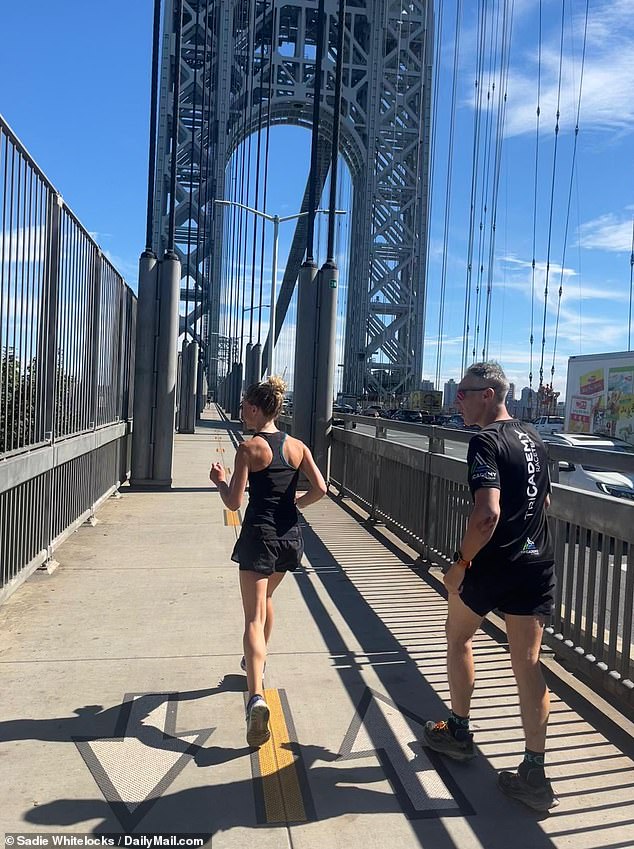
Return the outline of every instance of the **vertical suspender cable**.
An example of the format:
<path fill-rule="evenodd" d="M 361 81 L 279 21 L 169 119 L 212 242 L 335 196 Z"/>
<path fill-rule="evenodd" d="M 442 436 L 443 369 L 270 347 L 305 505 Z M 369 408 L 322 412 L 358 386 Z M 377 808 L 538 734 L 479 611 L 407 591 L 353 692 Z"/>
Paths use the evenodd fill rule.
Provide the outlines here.
<path fill-rule="evenodd" d="M 268 174 L 271 116 L 271 108 L 273 85 L 275 36 L 277 13 L 275 6 L 275 0 L 272 0 L 271 7 L 271 30 L 269 60 L 269 75 L 267 121 L 265 152 L 265 168 L 263 202 L 263 211 L 266 212 L 268 187 Z M 265 229 L 263 220 L 262 229 L 262 234 L 260 266 L 259 316 L 258 321 L 258 343 L 261 343 L 263 296 L 264 262 L 265 244 Z"/>
<path fill-rule="evenodd" d="M 427 215 L 428 227 L 428 233 L 431 233 L 431 223 L 433 219 L 435 172 L 437 122 L 439 99 L 438 90 L 440 75 L 444 11 L 443 0 L 439 0 L 438 9 L 438 25 L 435 35 L 435 45 L 433 57 L 432 90 L 431 96 L 432 108 L 432 117 L 429 162 L 429 172 L 428 211 Z M 425 265 L 425 276 L 426 286 L 429 282 L 429 270 L 431 249 L 429 235 L 426 248 Z M 426 333 L 423 333 L 423 343 L 422 358 L 424 362 Z M 419 133 L 424 119 L 423 110 L 420 110 Z M 423 62 L 423 67 L 427 67 L 427 57 L 424 53 Z M 445 241 L 448 236 L 444 233 Z M 427 37 L 424 44 L 427 45 Z"/>
<path fill-rule="evenodd" d="M 548 300 L 550 264 L 550 257 L 553 221 L 555 187 L 556 169 L 558 146 L 560 110 L 563 64 L 563 49 L 565 22 L 565 0 L 562 1 L 562 9 L 561 37 L 560 46 L 558 90 L 553 158 L 551 188 L 548 235 L 544 299 L 540 369 L 540 378 L 539 387 L 543 387 L 543 379 L 546 333 L 546 324 Z"/>
<path fill-rule="evenodd" d="M 493 275 L 494 267 L 499 187 L 506 112 L 508 75 L 510 62 L 510 49 L 512 33 L 514 9 L 514 0 L 511 0 L 510 13 L 508 9 L 508 0 L 504 0 L 504 8 L 502 28 L 502 41 L 500 59 L 500 80 L 498 98 L 498 111 L 496 125 L 496 140 L 495 145 L 491 221 L 492 219 L 489 247 L 487 286 L 483 356 L 483 360 L 487 360 L 489 355 L 489 342 L 492 306 Z"/>
<path fill-rule="evenodd" d="M 587 35 L 589 0 L 586 0 L 585 22 L 578 98 L 571 168 L 565 227 L 560 276 L 560 283 L 558 293 L 558 300 L 557 313 L 551 370 L 551 380 L 550 384 L 552 389 L 555 368 L 555 363 L 563 288 L 563 282 L 568 234 L 573 187 L 575 175 L 576 155 L 579 130 L 579 122 L 583 81 Z"/>
<path fill-rule="evenodd" d="M 536 241 L 538 185 L 540 114 L 541 80 L 541 53 L 542 31 L 542 0 L 539 0 L 538 56 L 537 95 L 536 122 L 535 153 L 533 205 L 533 241 L 531 287 L 531 305 L 530 338 L 529 385 L 530 393 L 528 399 L 532 399 L 533 363 L 534 331 L 535 280 L 536 264 Z M 532 414 L 532 400 L 530 401 L 530 406 Z"/>
<path fill-rule="evenodd" d="M 246 199 L 242 201 L 250 207 L 251 175 L 252 147 L 252 133 L 250 129 L 250 120 L 254 82 L 254 64 L 253 60 L 254 44 L 255 6 L 256 0 L 250 0 L 248 12 L 248 26 L 247 89 L 245 107 L 245 133 L 248 132 L 248 138 L 242 143 L 247 147 L 246 160 L 247 164 L 246 179 Z M 244 234 L 243 263 L 242 325 L 241 336 L 241 352 L 244 346 L 244 322 L 246 298 L 246 264 L 248 245 L 248 236 L 250 231 L 248 213 L 244 210 Z M 254 306 L 251 301 L 250 307 Z"/>
<path fill-rule="evenodd" d="M 450 219 L 453 167 L 456 104 L 460 49 L 460 21 L 462 9 L 462 0 L 458 0 L 456 7 L 456 31 L 454 45 L 454 58 L 450 116 L 450 128 L 446 183 L 444 223 L 444 243 L 441 275 L 440 298 L 438 321 L 438 341 L 435 382 L 436 386 L 440 385 L 443 342 L 443 332 L 448 252 L 448 236 L 450 224 Z"/>
<path fill-rule="evenodd" d="M 482 283 L 484 267 L 483 257 L 486 228 L 486 221 L 488 209 L 489 175 L 492 126 L 492 101 L 495 89 L 495 82 L 491 83 L 493 72 L 493 64 L 497 46 L 494 42 L 494 29 L 493 22 L 494 8 L 491 12 L 491 26 L 489 52 L 489 80 L 487 94 L 487 110 L 485 126 L 485 134 L 484 147 L 482 152 L 483 168 L 478 247 L 478 268 L 476 286 L 475 326 L 472 356 L 475 361 L 477 354 L 477 347 L 479 343 L 482 300 Z M 496 0 L 492 0 L 492 7 L 496 6 Z"/>
<path fill-rule="evenodd" d="M 259 209 L 259 192 L 261 165 L 262 110 L 263 97 L 262 95 L 264 60 L 264 33 L 262 32 L 260 48 L 260 69 L 258 95 L 259 102 L 258 107 L 258 129 L 256 153 L 256 167 L 255 200 L 254 204 L 255 209 Z M 255 266 L 257 243 L 257 237 L 259 216 L 254 215 L 252 245 L 251 274 L 250 310 L 249 333 L 249 341 L 253 344 L 253 327 L 255 307 Z M 266 13 L 264 8 L 263 19 Z"/>
<path fill-rule="evenodd" d="M 483 67 L 485 49 L 486 19 L 485 10 L 480 4 L 479 9 L 479 38 L 478 61 L 476 69 L 476 76 L 474 88 L 474 133 L 473 137 L 469 232 L 467 255 L 467 272 L 465 284 L 465 296 L 463 334 L 462 371 L 466 368 L 469 346 L 473 257 L 476 201 L 478 190 L 479 168 L 478 170 L 481 123 L 482 84 Z"/>

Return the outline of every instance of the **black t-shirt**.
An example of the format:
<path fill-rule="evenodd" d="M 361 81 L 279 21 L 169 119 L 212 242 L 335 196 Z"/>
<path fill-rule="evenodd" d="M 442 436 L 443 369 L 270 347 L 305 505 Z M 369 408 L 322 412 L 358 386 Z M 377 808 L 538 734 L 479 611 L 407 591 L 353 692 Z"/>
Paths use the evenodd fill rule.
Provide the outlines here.
<path fill-rule="evenodd" d="M 492 538 L 474 558 L 474 563 L 487 563 L 540 564 L 554 560 L 544 501 L 550 490 L 546 448 L 533 427 L 513 419 L 494 422 L 484 428 L 470 440 L 467 457 L 469 486 L 473 497 L 479 488 L 496 488 L 500 490 L 500 518 Z"/>

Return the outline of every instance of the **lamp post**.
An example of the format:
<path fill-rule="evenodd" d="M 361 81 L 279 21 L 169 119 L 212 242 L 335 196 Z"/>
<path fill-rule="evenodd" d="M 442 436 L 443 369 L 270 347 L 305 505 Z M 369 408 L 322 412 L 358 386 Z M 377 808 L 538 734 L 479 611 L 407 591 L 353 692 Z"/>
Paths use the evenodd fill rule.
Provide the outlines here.
<path fill-rule="evenodd" d="M 215 203 L 220 205 L 237 207 L 245 210 L 274 224 L 273 240 L 272 269 L 269 341 L 267 371 L 269 377 L 273 376 L 276 311 L 276 295 L 279 237 L 279 227 L 280 223 L 298 219 L 308 214 L 308 210 L 291 215 L 285 216 L 271 215 L 236 201 L 216 199 Z M 329 210 L 317 209 L 314 213 L 327 213 Z M 345 210 L 335 210 L 336 214 L 345 214 Z"/>

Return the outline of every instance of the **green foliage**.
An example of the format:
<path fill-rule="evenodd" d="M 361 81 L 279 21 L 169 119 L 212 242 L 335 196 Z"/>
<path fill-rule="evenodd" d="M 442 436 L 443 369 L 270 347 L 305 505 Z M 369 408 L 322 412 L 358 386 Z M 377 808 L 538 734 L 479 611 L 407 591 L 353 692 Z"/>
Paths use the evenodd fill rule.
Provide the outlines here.
<path fill-rule="evenodd" d="M 12 348 L 3 348 L 0 369 L 0 454 L 30 444 L 35 440 L 36 420 L 36 398 L 37 394 L 35 360 L 30 360 L 25 369 Z"/>

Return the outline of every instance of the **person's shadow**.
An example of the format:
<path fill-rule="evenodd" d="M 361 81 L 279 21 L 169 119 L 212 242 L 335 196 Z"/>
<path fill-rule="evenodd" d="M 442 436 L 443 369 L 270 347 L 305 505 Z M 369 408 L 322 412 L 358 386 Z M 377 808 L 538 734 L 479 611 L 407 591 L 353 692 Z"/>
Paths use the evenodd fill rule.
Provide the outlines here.
<path fill-rule="evenodd" d="M 75 716 L 40 719 L 25 718 L 0 722 L 0 744 L 11 741 L 36 740 L 65 743 L 88 742 L 114 738 L 136 738 L 145 745 L 166 751 L 187 753 L 203 760 L 205 765 L 214 765 L 248 753 L 248 747 L 224 751 L 225 757 L 216 746 L 216 759 L 210 754 L 210 750 L 195 745 L 177 735 L 169 719 L 176 716 L 168 710 L 168 720 L 163 729 L 145 721 L 152 713 L 166 704 L 173 707 L 178 703 L 190 700 L 204 698 L 226 692 L 241 692 L 245 690 L 244 675 L 226 675 L 216 687 L 173 693 L 148 693 L 130 695 L 119 704 L 106 708 L 101 705 L 88 705 L 74 709 Z"/>
<path fill-rule="evenodd" d="M 262 778 L 250 778 L 227 783 L 212 784 L 165 795 L 156 800 L 143 817 L 134 822 L 115 804 L 89 799 L 62 799 L 39 806 L 25 814 L 26 822 L 39 825 L 66 826 L 101 818 L 101 823 L 94 828 L 93 834 L 121 833 L 121 825 L 130 834 L 138 825 L 144 833 L 182 833 L 201 835 L 208 839 L 218 832 L 228 831 L 236 827 L 253 827 L 258 825 L 287 826 L 288 822 L 267 822 L 263 806 L 258 806 L 256 784 Z M 305 821 L 323 820 L 351 813 L 397 813 L 402 809 L 392 793 L 381 792 L 362 786 L 375 782 L 384 782 L 385 775 L 380 765 L 348 766 L 330 766 L 324 765 L 339 760 L 339 755 L 321 747 L 293 743 L 287 746 L 295 755 L 294 762 L 282 768 L 271 779 L 283 786 L 288 782 L 284 771 L 295 771 L 298 764 L 310 772 L 310 791 L 304 790 Z M 312 799 L 313 793 L 319 802 L 316 810 Z M 448 843 L 437 849 L 448 849 L 454 844 Z M 208 765 L 202 761 L 196 760 L 199 766 Z"/>

